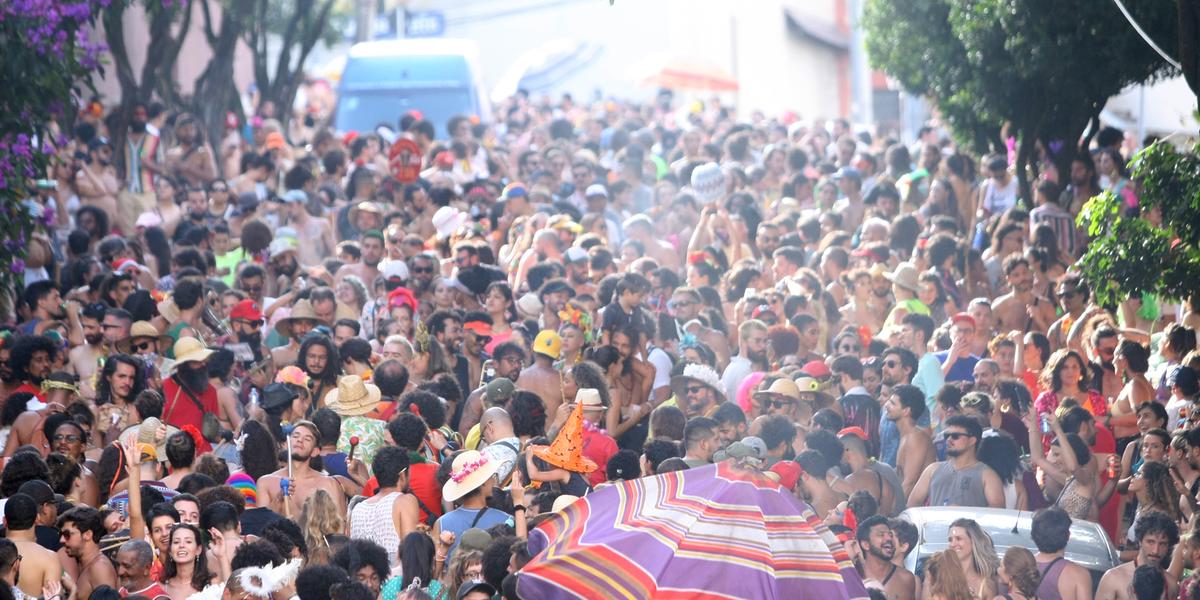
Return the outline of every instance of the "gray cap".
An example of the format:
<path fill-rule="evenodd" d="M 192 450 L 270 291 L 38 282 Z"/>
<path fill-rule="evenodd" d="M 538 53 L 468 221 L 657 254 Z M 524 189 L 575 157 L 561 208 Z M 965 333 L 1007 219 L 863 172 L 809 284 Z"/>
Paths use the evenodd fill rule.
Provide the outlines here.
<path fill-rule="evenodd" d="M 477 550 L 481 552 L 489 546 L 491 542 L 491 536 L 485 530 L 475 527 L 465 530 L 459 541 L 459 549 L 464 550 Z"/>

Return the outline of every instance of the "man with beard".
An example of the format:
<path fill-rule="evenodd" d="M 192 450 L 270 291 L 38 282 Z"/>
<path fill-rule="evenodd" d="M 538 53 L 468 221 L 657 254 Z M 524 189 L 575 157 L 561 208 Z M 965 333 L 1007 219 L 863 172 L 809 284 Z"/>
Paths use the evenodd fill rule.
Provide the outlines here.
<path fill-rule="evenodd" d="M 1091 359 L 1088 364 L 1090 386 L 1104 398 L 1114 398 L 1118 396 L 1121 390 L 1123 383 L 1121 375 L 1117 373 L 1114 363 L 1115 352 L 1118 345 L 1118 332 L 1110 326 L 1101 326 L 1094 331 L 1089 342 L 1089 354 Z"/>
<path fill-rule="evenodd" d="M 101 304 L 90 304 L 81 311 L 80 320 L 85 342 L 69 350 L 69 368 L 79 381 L 81 398 L 94 401 L 96 394 L 94 379 L 103 359 L 108 353 L 101 324 L 105 316 L 105 307 Z"/>
<path fill-rule="evenodd" d="M 1061 195 L 1059 204 L 1068 210 L 1071 215 L 1079 214 L 1085 201 L 1102 192 L 1099 186 L 1094 162 L 1090 154 L 1086 152 L 1076 152 L 1072 162 L 1069 175 L 1070 183 Z"/>
<path fill-rule="evenodd" d="M 1135 560 L 1124 563 L 1107 571 L 1101 579 L 1095 595 L 1095 600 L 1115 600 L 1131 597 L 1129 592 L 1135 570 L 1142 565 L 1160 566 L 1172 555 L 1172 547 L 1179 542 L 1178 526 L 1173 518 L 1161 511 L 1149 511 L 1140 513 L 1134 528 L 1138 551 Z M 1174 577 L 1169 577 L 1167 598 L 1176 598 L 1178 585 Z M 1042 595 L 1039 587 L 1039 597 L 1052 597 Z"/>
<path fill-rule="evenodd" d="M 974 418 L 962 415 L 957 415 L 946 420 L 944 430 L 947 460 L 933 463 L 924 470 L 908 497 L 907 506 L 955 506 L 1000 508 L 1004 506 L 1003 485 L 999 477 L 990 467 L 979 461 L 976 454 L 982 435 L 982 428 Z"/>
<path fill-rule="evenodd" d="M 206 229 L 215 224 L 217 220 L 212 218 L 208 211 L 208 198 L 204 188 L 188 184 L 185 189 L 184 212 L 184 218 L 177 227 L 172 238 L 176 245 L 188 237 L 190 232 L 195 229 Z"/>
<path fill-rule="evenodd" d="M 596 287 L 589 277 L 589 259 L 588 252 L 579 246 L 571 246 L 564 254 L 565 259 L 564 263 L 567 275 L 567 279 L 577 294 L 595 294 Z"/>
<path fill-rule="evenodd" d="M 201 341 L 193 337 L 182 337 L 174 344 L 175 372 L 163 383 L 163 395 L 164 399 L 163 422 L 181 428 L 189 424 L 202 432 L 204 417 L 207 414 L 217 415 L 219 409 L 216 391 L 211 385 L 205 361 L 211 356 L 212 350 L 207 349 Z"/>
<path fill-rule="evenodd" d="M 95 425 L 96 430 L 104 433 L 104 437 L 96 441 L 107 443 L 112 442 L 122 430 L 136 423 L 131 420 L 131 408 L 135 399 L 145 387 L 144 363 L 128 354 L 115 354 L 107 358 L 98 378 L 96 399 L 97 413 Z"/>
<path fill-rule="evenodd" d="M 884 406 L 884 415 L 899 432 L 896 470 L 902 481 L 902 487 L 906 498 L 910 494 L 920 475 L 928 465 L 936 461 L 936 453 L 930 433 L 925 429 L 918 427 L 917 422 L 926 412 L 923 392 L 914 386 L 906 384 L 893 385 L 887 401 Z"/>
<path fill-rule="evenodd" d="M 289 316 L 278 321 L 275 326 L 275 331 L 289 341 L 286 345 L 271 349 L 274 364 L 278 369 L 297 362 L 302 341 L 320 322 L 309 300 L 301 299 L 293 305 Z"/>
<path fill-rule="evenodd" d="M 1021 254 L 1013 254 L 1004 261 L 1004 269 L 1006 278 L 1011 288 L 1010 292 L 998 298 L 993 308 L 1000 331 L 1046 331 L 1056 318 L 1056 311 L 1053 303 L 1033 292 L 1033 274 L 1028 261 Z"/>
<path fill-rule="evenodd" d="M 175 122 L 175 133 L 177 145 L 167 152 L 164 163 L 164 170 L 173 177 L 195 186 L 203 186 L 217 177 L 216 165 L 210 150 L 203 140 L 203 131 L 198 120 L 187 112 L 178 116 Z"/>
<path fill-rule="evenodd" d="M 688 334 L 692 335 L 713 351 L 717 358 L 717 368 L 730 363 L 730 351 L 727 336 L 707 326 L 698 318 L 704 306 L 701 296 L 694 288 L 686 287 L 675 288 L 665 306 L 674 319 L 675 333 L 675 339 L 681 339 Z M 765 348 L 763 355 L 765 359 Z"/>
<path fill-rule="evenodd" d="M 565 278 L 554 278 L 546 281 L 538 290 L 538 299 L 542 302 L 543 308 L 540 320 L 541 329 L 557 330 L 562 323 L 558 313 L 565 308 L 568 301 L 575 296 L 575 291 Z"/>
<path fill-rule="evenodd" d="M 44 321 L 63 320 L 67 315 L 61 294 L 54 281 L 44 280 L 30 284 L 26 289 L 23 299 L 29 310 L 29 318 L 18 327 L 18 332 L 24 335 L 33 335 L 38 332 L 39 326 Z"/>
<path fill-rule="evenodd" d="M 384 256 L 384 238 L 380 231 L 374 229 L 361 233 L 360 246 L 362 253 L 361 263 L 345 265 L 339 268 L 335 276 L 335 286 L 347 275 L 356 275 L 364 282 L 374 282 L 380 274 L 378 267 Z M 368 289 L 368 295 L 373 295 L 373 289 Z"/>
<path fill-rule="evenodd" d="M 414 294 L 422 301 L 429 301 L 437 268 L 437 263 L 435 258 L 423 252 L 409 258 L 408 263 L 410 276 L 409 283 Z"/>
<path fill-rule="evenodd" d="M 118 586 L 116 572 L 107 556 L 100 551 L 99 540 L 106 533 L 102 517 L 97 509 L 81 505 L 71 509 L 60 517 L 58 523 L 62 544 L 67 555 L 76 561 L 78 574 L 75 579 L 76 592 L 82 597 L 90 597 L 93 590 L 103 585 L 115 588 Z"/>
<path fill-rule="evenodd" d="M 469 364 L 460 351 L 464 336 L 462 322 L 459 316 L 449 311 L 436 311 L 427 320 L 428 331 L 442 347 L 445 355 L 453 373 L 462 389 L 470 389 L 469 370 Z"/>
<path fill-rule="evenodd" d="M 878 582 L 889 600 L 912 600 L 916 597 L 917 579 L 911 572 L 892 563 L 896 550 L 895 538 L 886 517 L 876 514 L 859 523 L 855 535 L 861 549 L 863 560 L 860 564 L 865 579 Z"/>
<path fill-rule="evenodd" d="M 677 403 L 688 419 L 699 416 L 711 416 L 726 399 L 721 383 L 716 374 L 715 370 L 705 364 L 687 364 L 679 375 L 672 378 L 671 386 Z"/>
<path fill-rule="evenodd" d="M 290 465 L 258 479 L 257 491 L 262 497 L 258 504 L 266 507 L 281 515 L 298 516 L 308 497 L 318 490 L 325 490 L 335 502 L 340 515 L 346 512 L 346 499 L 338 480 L 312 469 L 309 460 L 319 455 L 322 443 L 319 429 L 310 421 L 301 420 L 296 423 L 290 434 Z M 291 476 L 286 497 L 282 490 L 282 481 L 289 478 L 289 472 Z"/>
<path fill-rule="evenodd" d="M 262 266 L 254 264 L 250 264 L 243 267 L 239 272 L 237 288 L 244 292 L 250 300 L 259 306 L 264 306 L 266 300 L 274 301 L 274 298 L 269 298 L 265 296 L 265 287 L 266 273 Z"/>
<path fill-rule="evenodd" d="M 301 288 L 297 284 L 298 279 L 303 276 L 297 257 L 298 253 L 297 248 L 293 240 L 281 236 L 272 241 L 269 248 L 268 270 L 274 285 L 274 290 L 279 298 L 285 297 L 288 292 L 299 292 Z"/>
<path fill-rule="evenodd" d="M 865 491 L 878 501 L 878 514 L 892 516 L 903 510 L 902 484 L 894 469 L 873 459 L 868 453 L 868 441 L 866 433 L 860 428 L 851 426 L 839 431 L 838 438 L 844 447 L 841 469 L 845 476 L 841 482 L 835 483 L 834 487 L 850 496 L 859 491 Z"/>
<path fill-rule="evenodd" d="M 41 384 L 44 379 L 49 376 L 52 365 L 57 355 L 58 349 L 56 344 L 48 338 L 38 335 L 30 335 L 18 338 L 12 347 L 10 362 L 14 379 L 19 383 L 18 387 L 11 389 L 10 393 L 28 392 L 44 400 Z"/>
<path fill-rule="evenodd" d="M 739 351 L 737 356 L 730 359 L 721 378 L 724 393 L 727 398 L 736 398 L 738 386 L 754 371 L 769 371 L 767 360 L 767 326 L 761 321 L 752 319 L 744 322 L 738 328 Z"/>
<path fill-rule="evenodd" d="M 493 382 L 499 379 L 505 379 L 509 381 L 509 387 L 513 387 L 511 382 L 518 380 L 521 371 L 525 364 L 525 351 L 520 344 L 513 342 L 507 342 L 497 345 L 492 356 L 496 372 Z M 488 385 L 485 384 L 472 391 L 465 402 L 459 424 L 459 433 L 465 439 L 470 431 L 480 420 L 485 407 L 484 398 Z"/>
<path fill-rule="evenodd" d="M 255 301 L 250 299 L 246 299 L 238 302 L 229 313 L 230 328 L 236 337 L 238 343 L 246 345 L 253 354 L 255 363 L 262 362 L 265 350 L 262 340 L 263 315 Z"/>

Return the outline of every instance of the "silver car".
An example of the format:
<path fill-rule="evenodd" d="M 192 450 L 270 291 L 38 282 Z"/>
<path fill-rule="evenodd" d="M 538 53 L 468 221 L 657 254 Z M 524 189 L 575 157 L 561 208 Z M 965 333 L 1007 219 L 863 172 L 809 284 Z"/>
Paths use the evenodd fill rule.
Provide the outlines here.
<path fill-rule="evenodd" d="M 1000 557 L 1011 546 L 1022 546 L 1036 554 L 1037 550 L 1031 536 L 1032 512 L 989 508 L 959 507 L 919 507 L 906 509 L 897 517 L 911 522 L 918 530 L 918 541 L 904 562 L 910 572 L 921 573 L 925 560 L 935 553 L 947 549 L 950 524 L 960 518 L 974 519 L 991 538 Z M 1101 526 L 1095 522 L 1074 520 L 1065 554 L 1067 559 L 1088 569 L 1092 577 L 1094 590 L 1105 572 L 1120 564 L 1118 552 Z"/>

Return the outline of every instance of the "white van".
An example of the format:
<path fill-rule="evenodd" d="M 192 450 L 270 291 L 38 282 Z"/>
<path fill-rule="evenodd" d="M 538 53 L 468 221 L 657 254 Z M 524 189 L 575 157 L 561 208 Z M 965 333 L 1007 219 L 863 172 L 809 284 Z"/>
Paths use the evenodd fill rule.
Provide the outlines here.
<path fill-rule="evenodd" d="M 338 98 L 333 121 L 334 129 L 339 132 L 372 131 L 382 124 L 396 130 L 401 116 L 411 110 L 418 110 L 435 127 L 438 140 L 447 138 L 446 126 L 449 119 L 455 115 L 476 116 L 483 122 L 491 122 L 491 111 L 477 64 L 478 47 L 474 42 L 467 40 L 437 39 L 409 39 L 365 42 L 354 45 L 349 52 L 338 89 Z"/>

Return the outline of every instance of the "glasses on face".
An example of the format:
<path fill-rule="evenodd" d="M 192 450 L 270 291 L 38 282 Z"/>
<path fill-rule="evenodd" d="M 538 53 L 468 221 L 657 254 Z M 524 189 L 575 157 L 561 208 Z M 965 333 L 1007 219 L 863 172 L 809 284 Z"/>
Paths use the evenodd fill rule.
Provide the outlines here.
<path fill-rule="evenodd" d="M 767 403 L 777 409 L 782 409 L 794 405 L 795 401 L 790 399 L 775 399 Z"/>
<path fill-rule="evenodd" d="M 229 191 L 225 188 L 221 187 L 215 187 L 211 189 L 211 193 L 225 193 Z"/>
<path fill-rule="evenodd" d="M 263 285 L 260 285 L 254 286 L 242 286 L 244 291 L 250 294 L 260 294 L 263 290 Z"/>
<path fill-rule="evenodd" d="M 688 385 L 685 391 L 689 394 L 697 394 L 704 390 L 704 386 L 698 385 Z"/>
<path fill-rule="evenodd" d="M 900 365 L 899 361 L 893 360 L 887 360 L 882 363 L 886 368 L 891 369 L 896 368 Z"/>
<path fill-rule="evenodd" d="M 231 321 L 234 323 L 239 323 L 255 328 L 261 327 L 263 323 L 263 320 L 249 320 L 238 319 Z"/>
<path fill-rule="evenodd" d="M 79 442 L 82 438 L 78 435 L 74 434 L 55 434 L 52 439 L 55 442 L 65 441 L 71 443 Z"/>
<path fill-rule="evenodd" d="M 136 351 L 148 351 L 151 347 L 151 342 L 140 342 L 142 343 L 137 343 L 132 346 Z"/>
<path fill-rule="evenodd" d="M 840 351 L 846 353 L 857 353 L 861 351 L 861 346 L 849 344 L 845 344 L 838 347 Z"/>
<path fill-rule="evenodd" d="M 970 437 L 969 434 L 962 432 L 948 432 L 944 434 L 947 440 L 957 440 L 966 437 Z"/>
<path fill-rule="evenodd" d="M 696 304 L 696 302 L 689 300 L 670 300 L 667 304 L 670 309 L 686 308 Z"/>
<path fill-rule="evenodd" d="M 421 273 L 428 274 L 433 273 L 434 270 L 432 266 L 426 267 L 414 267 L 413 272 L 417 274 L 423 274 Z"/>

